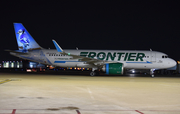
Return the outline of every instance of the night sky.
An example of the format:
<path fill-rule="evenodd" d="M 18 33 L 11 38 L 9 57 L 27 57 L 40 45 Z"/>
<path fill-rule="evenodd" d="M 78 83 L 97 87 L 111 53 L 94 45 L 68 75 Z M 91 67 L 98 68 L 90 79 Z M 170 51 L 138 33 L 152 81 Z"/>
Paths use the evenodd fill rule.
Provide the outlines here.
<path fill-rule="evenodd" d="M 88 0 L 81 1 L 57 0 L 53 0 L 46 2 L 43 0 L 39 0 L 32 2 L 28 2 L 24 0 L 12 1 L 4 1 L 6 0 L 0 2 L 0 29 L 1 33 L 0 50 L 1 55 L 0 57 L 0 61 L 5 60 L 17 60 L 17 58 L 4 51 L 6 49 L 17 50 L 17 44 L 14 31 L 13 22 L 17 22 L 22 23 L 25 27 L 38 43 L 41 47 L 54 49 L 55 48 L 51 39 L 55 39 L 63 49 L 74 49 L 77 47 L 80 49 L 100 49 L 109 50 L 107 49 L 116 50 L 149 50 L 150 48 L 155 51 L 159 51 L 168 54 L 171 59 L 180 60 L 180 1 L 178 0 L 175 1 L 171 0 L 168 1 L 164 0 L 144 0 L 140 1 L 136 0 L 131 1 L 127 0 L 119 1 L 121 0 L 111 1 L 94 1 Z"/>

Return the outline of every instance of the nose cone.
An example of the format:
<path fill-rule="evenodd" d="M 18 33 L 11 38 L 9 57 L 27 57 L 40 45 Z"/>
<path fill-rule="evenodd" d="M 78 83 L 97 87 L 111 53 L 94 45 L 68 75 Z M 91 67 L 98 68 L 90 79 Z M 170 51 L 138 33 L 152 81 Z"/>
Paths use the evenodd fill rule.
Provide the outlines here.
<path fill-rule="evenodd" d="M 172 67 L 176 66 L 177 62 L 175 60 L 171 59 L 170 60 L 170 66 Z"/>

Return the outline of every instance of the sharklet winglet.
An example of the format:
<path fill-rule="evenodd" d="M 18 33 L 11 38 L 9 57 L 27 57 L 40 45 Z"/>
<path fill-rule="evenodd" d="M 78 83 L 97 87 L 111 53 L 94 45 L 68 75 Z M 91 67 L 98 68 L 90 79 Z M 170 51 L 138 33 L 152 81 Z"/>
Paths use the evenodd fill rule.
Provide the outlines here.
<path fill-rule="evenodd" d="M 58 52 L 63 52 L 63 50 L 58 44 L 55 40 L 52 40 Z"/>

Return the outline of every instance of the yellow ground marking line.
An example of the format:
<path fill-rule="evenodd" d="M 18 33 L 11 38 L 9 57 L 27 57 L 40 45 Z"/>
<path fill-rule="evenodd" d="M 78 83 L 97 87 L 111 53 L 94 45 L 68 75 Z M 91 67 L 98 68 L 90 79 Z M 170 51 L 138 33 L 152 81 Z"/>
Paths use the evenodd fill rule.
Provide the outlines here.
<path fill-rule="evenodd" d="M 11 81 L 22 81 L 19 79 L 5 79 L 2 81 L 0 81 L 0 85 L 1 84 Z"/>
<path fill-rule="evenodd" d="M 0 82 L 0 84 L 1 84 L 11 81 L 11 79 L 7 79 L 5 80 Z"/>

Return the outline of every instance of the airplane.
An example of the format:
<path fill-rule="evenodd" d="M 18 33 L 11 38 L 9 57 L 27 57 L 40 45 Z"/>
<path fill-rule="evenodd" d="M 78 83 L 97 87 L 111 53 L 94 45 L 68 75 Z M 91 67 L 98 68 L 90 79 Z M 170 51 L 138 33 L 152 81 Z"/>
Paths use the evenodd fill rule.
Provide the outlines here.
<path fill-rule="evenodd" d="M 108 75 L 120 75 L 124 74 L 124 69 L 148 69 L 150 70 L 150 74 L 153 78 L 154 76 L 154 71 L 158 69 L 165 69 L 173 67 L 176 65 L 176 61 L 172 60 L 174 59 L 169 58 L 167 54 L 161 52 L 149 50 L 150 51 L 146 51 L 138 50 L 140 51 L 128 50 L 90 50 L 68 49 L 62 49 L 59 45 L 55 40 L 52 40 L 56 48 L 57 49 L 45 49 L 40 46 L 29 33 L 21 23 L 14 23 L 15 34 L 16 36 L 18 47 L 19 50 L 7 50 L 5 51 L 9 51 L 11 55 L 24 59 L 36 62 L 47 65 L 51 65 L 57 67 L 73 67 L 92 68 L 92 71 L 90 73 L 91 77 L 99 74 L 99 72 L 103 72 Z"/>

